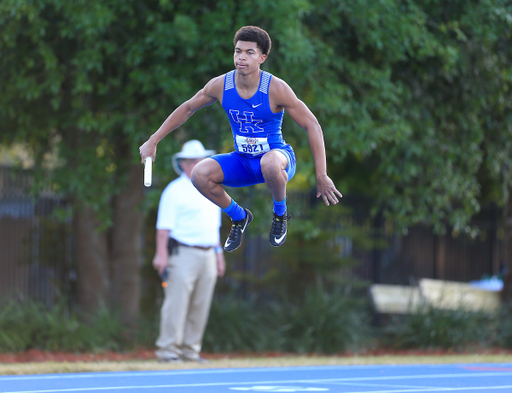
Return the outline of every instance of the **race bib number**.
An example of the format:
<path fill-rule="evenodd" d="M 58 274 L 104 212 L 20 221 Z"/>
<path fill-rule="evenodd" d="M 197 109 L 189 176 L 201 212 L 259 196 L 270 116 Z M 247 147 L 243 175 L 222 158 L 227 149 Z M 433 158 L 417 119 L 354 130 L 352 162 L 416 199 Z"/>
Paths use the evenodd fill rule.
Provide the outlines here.
<path fill-rule="evenodd" d="M 242 153 L 254 155 L 259 155 L 270 151 L 270 147 L 267 138 L 265 137 L 258 138 L 254 137 L 246 137 L 238 135 L 236 137 L 236 142 L 238 147 L 238 151 Z"/>

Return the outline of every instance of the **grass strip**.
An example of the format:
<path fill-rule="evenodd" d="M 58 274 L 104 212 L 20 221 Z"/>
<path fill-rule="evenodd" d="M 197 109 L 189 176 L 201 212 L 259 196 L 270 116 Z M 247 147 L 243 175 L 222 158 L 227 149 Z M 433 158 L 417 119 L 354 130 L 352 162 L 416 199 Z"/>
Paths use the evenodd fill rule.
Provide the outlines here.
<path fill-rule="evenodd" d="M 350 365 L 393 365 L 416 364 L 499 363 L 512 363 L 512 354 L 461 354 L 455 355 L 399 356 L 395 355 L 371 356 L 291 356 L 264 358 L 259 357 L 251 358 L 238 358 L 212 359 L 208 364 L 186 363 L 177 364 L 159 363 L 153 360 L 78 362 L 45 362 L 0 364 L 0 375 L 22 375 L 91 372 L 147 371 L 162 370 L 205 369 L 232 368 L 275 367 Z"/>

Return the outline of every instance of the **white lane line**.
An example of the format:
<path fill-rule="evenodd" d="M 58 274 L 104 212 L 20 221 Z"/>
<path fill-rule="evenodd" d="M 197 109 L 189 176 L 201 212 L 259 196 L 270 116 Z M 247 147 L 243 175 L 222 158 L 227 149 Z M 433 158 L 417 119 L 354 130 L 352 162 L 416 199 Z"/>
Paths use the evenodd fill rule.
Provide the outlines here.
<path fill-rule="evenodd" d="M 351 392 L 344 392 L 347 393 L 408 393 L 412 392 L 421 393 L 449 392 L 453 392 L 458 391 L 462 392 L 466 391 L 467 392 L 477 390 L 486 391 L 491 390 L 512 389 L 512 385 L 508 385 L 506 386 L 495 386 L 473 387 L 449 387 L 441 388 L 443 387 L 436 388 L 414 389 L 392 390 L 387 390 L 375 391 L 375 390 L 364 392 L 359 391 Z"/>
<path fill-rule="evenodd" d="M 401 389 L 409 388 L 413 389 L 414 388 L 418 389 L 425 388 L 423 389 L 429 388 L 433 388 L 430 386 L 423 386 L 417 385 L 413 386 L 411 385 L 407 385 L 399 384 L 401 385 L 393 384 L 381 384 L 369 383 L 349 382 L 338 382 L 334 383 L 330 383 L 333 385 L 352 386 L 360 386 L 365 387 L 363 386 L 372 387 L 378 387 L 385 388 L 383 387 L 396 388 L 403 388 Z"/>

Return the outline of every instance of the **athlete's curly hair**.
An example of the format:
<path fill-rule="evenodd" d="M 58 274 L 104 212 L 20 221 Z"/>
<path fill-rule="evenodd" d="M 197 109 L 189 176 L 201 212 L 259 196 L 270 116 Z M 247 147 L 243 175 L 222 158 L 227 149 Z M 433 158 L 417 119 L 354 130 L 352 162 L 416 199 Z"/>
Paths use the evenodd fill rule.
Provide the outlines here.
<path fill-rule="evenodd" d="M 269 34 L 264 30 L 256 26 L 244 26 L 237 31 L 234 37 L 234 46 L 239 41 L 255 42 L 263 54 L 267 56 L 270 52 L 271 46 L 271 40 Z"/>

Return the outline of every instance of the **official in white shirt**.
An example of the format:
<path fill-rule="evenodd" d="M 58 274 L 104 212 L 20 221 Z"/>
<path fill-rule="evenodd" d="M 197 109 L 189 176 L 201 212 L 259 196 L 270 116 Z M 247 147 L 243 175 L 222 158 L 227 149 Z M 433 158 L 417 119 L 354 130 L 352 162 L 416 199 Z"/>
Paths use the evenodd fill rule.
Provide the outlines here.
<path fill-rule="evenodd" d="M 225 272 L 225 260 L 220 241 L 221 209 L 198 192 L 189 178 L 194 166 L 203 159 L 215 153 L 212 149 L 207 151 L 199 140 L 192 140 L 185 143 L 181 151 L 173 156 L 173 166 L 180 177 L 170 183 L 163 192 L 160 201 L 157 221 L 156 252 L 153 262 L 154 268 L 161 274 L 167 274 L 164 290 L 165 296 L 161 311 L 160 333 L 156 343 L 158 348 L 156 355 L 159 361 L 170 361 L 174 362 L 189 361 L 205 362 L 200 356 L 202 341 L 208 318 L 217 276 L 222 277 Z M 170 253 L 169 245 L 173 245 Z"/>

